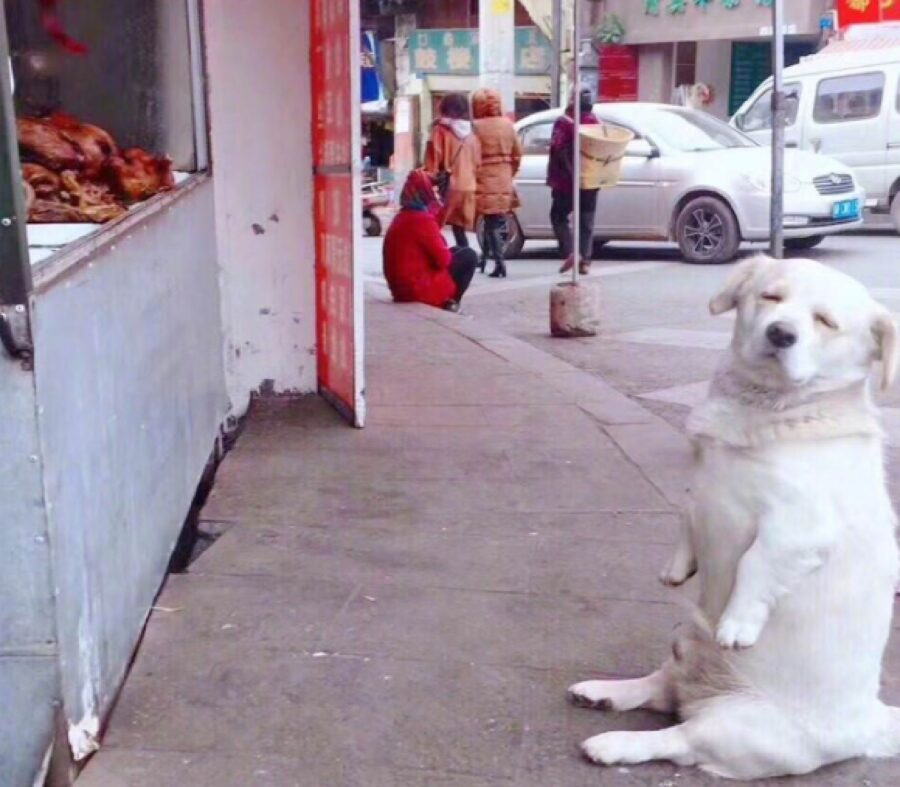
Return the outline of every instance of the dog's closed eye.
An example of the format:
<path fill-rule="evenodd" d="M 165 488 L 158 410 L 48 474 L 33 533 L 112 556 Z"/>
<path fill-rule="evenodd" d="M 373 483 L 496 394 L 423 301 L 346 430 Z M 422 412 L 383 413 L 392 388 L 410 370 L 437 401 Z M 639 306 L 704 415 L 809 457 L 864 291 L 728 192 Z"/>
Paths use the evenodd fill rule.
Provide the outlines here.
<path fill-rule="evenodd" d="M 782 295 L 775 293 L 766 292 L 760 295 L 762 300 L 769 302 L 776 303 L 781 303 L 784 299 Z"/>
<path fill-rule="evenodd" d="M 837 321 L 827 313 L 817 312 L 815 315 L 815 319 L 817 323 L 833 331 L 837 331 L 839 328 Z"/>

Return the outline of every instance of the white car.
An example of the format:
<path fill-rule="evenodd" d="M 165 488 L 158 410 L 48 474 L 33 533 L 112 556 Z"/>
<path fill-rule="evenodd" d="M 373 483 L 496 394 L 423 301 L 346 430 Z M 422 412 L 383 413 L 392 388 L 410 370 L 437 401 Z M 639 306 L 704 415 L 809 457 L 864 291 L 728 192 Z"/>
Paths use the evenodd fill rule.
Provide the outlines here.
<path fill-rule="evenodd" d="M 769 237 L 771 151 L 709 114 L 675 106 L 645 103 L 597 104 L 595 113 L 602 121 L 629 128 L 636 136 L 627 148 L 619 185 L 599 194 L 594 234 L 599 243 L 614 240 L 671 240 L 677 242 L 685 261 L 699 263 L 722 263 L 734 258 L 742 241 L 766 241 Z M 861 226 L 865 195 L 850 168 L 830 158 L 807 151 L 786 150 L 784 234 L 788 248 L 809 249 L 821 242 L 825 236 Z M 562 112 L 553 110 L 532 115 L 516 124 L 524 147 L 523 163 L 516 182 L 522 205 L 508 223 L 508 253 L 514 257 L 528 240 L 554 238 L 550 218 L 551 195 L 546 183 L 547 164 L 552 126 Z"/>
<path fill-rule="evenodd" d="M 868 206 L 874 213 L 891 214 L 898 232 L 900 228 L 900 29 L 899 25 L 893 39 L 894 46 L 885 48 L 866 48 L 865 42 L 840 41 L 784 71 L 787 117 L 786 146 L 809 150 L 833 157 L 851 167 L 866 192 Z M 764 82 L 735 114 L 732 125 L 762 144 L 771 144 L 772 106 L 772 82 L 770 78 Z"/>

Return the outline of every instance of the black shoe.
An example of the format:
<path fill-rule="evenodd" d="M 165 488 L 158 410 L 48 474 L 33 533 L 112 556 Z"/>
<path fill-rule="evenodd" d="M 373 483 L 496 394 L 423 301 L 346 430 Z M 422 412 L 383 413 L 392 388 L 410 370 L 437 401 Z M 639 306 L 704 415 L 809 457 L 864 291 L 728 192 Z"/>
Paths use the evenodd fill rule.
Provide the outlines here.
<path fill-rule="evenodd" d="M 489 273 L 489 278 L 507 278 L 507 272 L 506 267 L 504 263 L 496 263 L 494 269 L 490 275 Z"/>
<path fill-rule="evenodd" d="M 451 299 L 444 303 L 442 307 L 443 310 L 455 313 L 458 313 L 460 309 L 460 304 L 458 300 Z"/>
<path fill-rule="evenodd" d="M 487 262 L 486 258 L 482 257 L 479 262 L 477 268 L 482 274 L 485 273 Z"/>

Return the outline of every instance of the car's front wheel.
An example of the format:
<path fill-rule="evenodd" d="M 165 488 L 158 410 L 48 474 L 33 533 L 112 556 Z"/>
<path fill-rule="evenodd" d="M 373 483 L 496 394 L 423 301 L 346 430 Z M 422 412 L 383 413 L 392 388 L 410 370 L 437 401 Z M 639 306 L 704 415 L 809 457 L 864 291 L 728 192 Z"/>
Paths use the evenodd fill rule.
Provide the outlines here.
<path fill-rule="evenodd" d="M 731 261 L 736 255 L 740 245 L 740 234 L 736 218 L 728 205 L 716 197 L 702 196 L 691 200 L 680 210 L 675 223 L 675 237 L 685 261 L 692 263 L 717 264 Z"/>
<path fill-rule="evenodd" d="M 900 233 L 900 189 L 894 195 L 891 202 L 891 215 L 897 232 Z"/>
<path fill-rule="evenodd" d="M 507 214 L 505 227 L 501 232 L 504 244 L 504 259 L 511 259 L 520 255 L 524 246 L 525 239 L 520 225 L 515 214 Z M 475 228 L 476 236 L 480 246 L 483 251 L 487 250 L 484 217 L 478 217 Z"/>
<path fill-rule="evenodd" d="M 825 236 L 820 235 L 800 238 L 790 238 L 784 240 L 784 245 L 786 249 L 796 251 L 803 251 L 812 249 L 818 246 L 825 240 Z"/>

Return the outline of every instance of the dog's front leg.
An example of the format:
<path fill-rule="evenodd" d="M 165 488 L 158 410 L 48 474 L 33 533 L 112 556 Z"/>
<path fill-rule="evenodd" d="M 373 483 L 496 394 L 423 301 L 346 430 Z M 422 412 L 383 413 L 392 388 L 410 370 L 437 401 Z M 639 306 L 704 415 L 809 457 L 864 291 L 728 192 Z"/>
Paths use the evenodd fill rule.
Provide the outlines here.
<path fill-rule="evenodd" d="M 807 510 L 789 512 L 779 515 L 771 514 L 761 520 L 756 538 L 738 563 L 734 589 L 717 627 L 716 638 L 720 645 L 727 648 L 750 647 L 756 643 L 777 601 L 790 592 L 803 578 L 823 565 L 830 545 L 834 539 L 836 528 L 827 516 Z"/>

